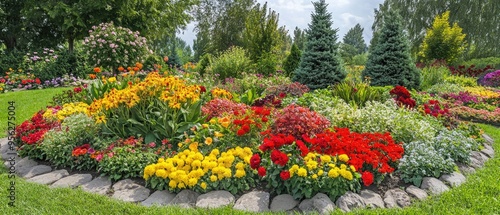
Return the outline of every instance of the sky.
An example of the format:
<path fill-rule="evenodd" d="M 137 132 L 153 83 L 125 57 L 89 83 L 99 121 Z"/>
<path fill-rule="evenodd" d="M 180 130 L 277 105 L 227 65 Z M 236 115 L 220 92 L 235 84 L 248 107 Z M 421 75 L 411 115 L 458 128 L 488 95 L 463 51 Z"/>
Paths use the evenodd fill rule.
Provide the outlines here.
<path fill-rule="evenodd" d="M 359 23 L 363 29 L 365 43 L 368 45 L 372 35 L 371 27 L 374 19 L 374 9 L 385 0 L 325 0 L 328 5 L 328 10 L 332 16 L 333 23 L 332 28 L 338 28 L 337 36 L 338 36 L 340 42 L 348 30 Z M 315 10 L 311 0 L 267 0 L 269 8 L 276 11 L 279 15 L 279 26 L 285 26 L 289 33 L 293 37 L 293 30 L 298 27 L 304 30 L 307 29 L 311 19 L 311 13 Z M 186 29 L 177 35 L 184 40 L 188 44 L 192 46 L 195 36 L 195 32 L 193 30 L 195 23 L 191 22 Z M 265 4 L 266 0 L 257 0 L 257 3 Z"/>

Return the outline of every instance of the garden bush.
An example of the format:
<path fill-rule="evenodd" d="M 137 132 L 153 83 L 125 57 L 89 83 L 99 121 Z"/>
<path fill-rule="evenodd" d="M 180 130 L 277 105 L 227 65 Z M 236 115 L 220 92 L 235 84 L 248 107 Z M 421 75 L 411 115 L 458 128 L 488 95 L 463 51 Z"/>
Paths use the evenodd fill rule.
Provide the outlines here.
<path fill-rule="evenodd" d="M 369 82 L 354 83 L 345 82 L 337 84 L 332 87 L 333 96 L 339 97 L 351 105 L 363 107 L 367 101 L 380 101 L 382 96 L 378 90 L 371 87 Z"/>
<path fill-rule="evenodd" d="M 424 67 L 421 71 L 422 74 L 421 79 L 420 89 L 425 91 L 426 90 L 430 88 L 431 86 L 444 82 L 445 78 L 450 74 L 449 69 L 441 66 L 442 67 Z"/>
<path fill-rule="evenodd" d="M 499 70 L 492 72 L 488 73 L 482 77 L 479 81 L 481 85 L 492 87 L 500 87 L 500 70 Z"/>
<path fill-rule="evenodd" d="M 142 62 L 146 56 L 153 53 L 148 48 L 146 39 L 140 36 L 139 32 L 133 32 L 132 30 L 118 26 L 117 28 L 112 22 L 110 23 L 102 23 L 97 26 L 93 26 L 91 30 L 89 30 L 89 36 L 84 38 L 83 45 L 82 44 L 83 51 L 88 57 L 88 64 L 95 67 L 98 66 L 102 67 L 113 74 L 118 73 L 117 69 L 121 66 L 133 65 L 137 62 Z"/>
<path fill-rule="evenodd" d="M 446 83 L 455 84 L 462 87 L 473 87 L 477 86 L 477 80 L 476 78 L 463 76 L 452 75 L 444 78 L 444 80 Z"/>
<path fill-rule="evenodd" d="M 217 76 L 219 80 L 224 80 L 227 78 L 242 78 L 244 72 L 250 72 L 251 66 L 251 61 L 247 55 L 244 49 L 240 47 L 232 47 L 227 50 L 214 59 L 213 60 L 211 65 L 207 68 L 206 72 L 211 75 Z"/>

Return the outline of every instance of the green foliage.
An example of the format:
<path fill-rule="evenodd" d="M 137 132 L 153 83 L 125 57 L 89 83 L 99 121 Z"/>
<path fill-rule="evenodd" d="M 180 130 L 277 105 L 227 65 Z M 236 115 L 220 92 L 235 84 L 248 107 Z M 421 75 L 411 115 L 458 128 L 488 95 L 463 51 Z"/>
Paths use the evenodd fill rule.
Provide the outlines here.
<path fill-rule="evenodd" d="M 427 33 L 421 46 L 419 54 L 423 61 L 441 60 L 445 60 L 449 63 L 456 61 L 461 55 L 464 51 L 466 47 L 465 37 L 466 35 L 462 33 L 462 28 L 459 27 L 457 23 L 454 23 L 452 27 L 450 26 L 449 21 L 449 16 L 450 12 L 447 11 L 441 15 L 436 16 L 434 20 L 431 28 L 427 30 Z"/>
<path fill-rule="evenodd" d="M 224 52 L 219 56 L 214 59 L 212 63 L 207 69 L 207 73 L 217 76 L 219 80 L 223 80 L 226 78 L 234 77 L 235 78 L 241 78 L 243 72 L 248 72 L 251 67 L 251 60 L 247 56 L 246 52 L 243 48 L 239 47 L 232 47 Z"/>
<path fill-rule="evenodd" d="M 436 67 L 430 66 L 432 67 L 426 67 L 421 70 L 421 75 L 422 73 L 420 87 L 422 90 L 426 90 L 430 88 L 432 86 L 436 84 L 443 83 L 444 79 L 449 75 L 450 75 L 448 68 L 444 67 Z"/>
<path fill-rule="evenodd" d="M 378 35 L 378 41 L 373 48 L 369 55 L 365 70 L 363 72 L 363 77 L 369 77 L 372 85 L 379 86 L 383 86 L 390 85 L 394 86 L 399 85 L 412 89 L 418 88 L 420 83 L 420 74 L 413 61 L 410 55 L 409 45 L 406 37 L 403 31 L 403 27 L 401 23 L 401 17 L 393 11 L 390 11 L 384 19 L 384 24 Z"/>
<path fill-rule="evenodd" d="M 199 73 L 199 74 L 203 76 L 206 72 L 208 68 L 209 68 L 213 61 L 213 57 L 212 55 L 207 53 L 208 54 L 203 55 L 201 59 L 200 60 L 197 65 L 197 69 Z"/>
<path fill-rule="evenodd" d="M 444 80 L 446 83 L 455 84 L 462 87 L 474 87 L 478 86 L 477 83 L 476 78 L 463 76 L 452 75 L 444 77 Z"/>
<path fill-rule="evenodd" d="M 341 46 L 341 51 L 344 62 L 348 62 L 350 65 L 365 65 L 363 64 L 351 64 L 353 60 L 354 56 L 364 54 L 368 49 L 364 40 L 363 35 L 363 27 L 362 29 L 359 23 L 352 28 L 350 29 L 349 30 L 343 38 L 343 42 Z"/>
<path fill-rule="evenodd" d="M 320 0 L 319 2 L 314 2 L 315 11 L 311 16 L 312 21 L 307 32 L 307 41 L 306 46 L 301 58 L 299 66 L 295 71 L 293 80 L 306 85 L 312 90 L 316 89 L 325 88 L 341 81 L 345 78 L 346 73 L 342 65 L 341 59 L 338 53 L 336 42 L 337 38 L 337 30 L 332 28 L 331 14 L 327 12 L 327 5 L 324 0 Z"/>
<path fill-rule="evenodd" d="M 91 145 L 99 130 L 99 126 L 95 124 L 94 120 L 84 114 L 78 114 L 66 117 L 61 125 L 61 129 L 56 129 L 48 131 L 44 136 L 44 138 L 41 147 L 45 154 L 47 160 L 53 162 L 51 163 L 59 167 L 69 167 L 74 168 L 76 167 L 73 159 L 72 152 L 75 147 L 89 143 Z"/>
<path fill-rule="evenodd" d="M 153 152 L 141 150 L 141 144 L 137 144 L 132 146 L 128 145 L 125 146 L 115 147 L 109 152 L 103 156 L 102 160 L 100 160 L 98 164 L 98 168 L 99 172 L 110 177 L 111 180 L 116 181 L 120 179 L 127 178 L 137 178 L 142 177 L 143 170 L 146 165 L 156 162 L 159 156 Z"/>
<path fill-rule="evenodd" d="M 473 59 L 460 63 L 466 67 L 470 67 L 471 65 L 475 65 L 476 68 L 484 68 L 488 65 L 492 65 L 491 66 L 496 69 L 500 69 L 500 57 L 490 57 L 486 58 L 481 58 Z"/>
<path fill-rule="evenodd" d="M 444 82 L 443 83 L 439 83 L 432 86 L 428 89 L 427 88 L 426 92 L 434 94 L 445 93 L 458 93 L 464 90 L 463 87 L 459 86 L 460 85 Z"/>
<path fill-rule="evenodd" d="M 249 58 L 256 64 L 256 68 L 258 72 L 265 75 L 274 73 L 276 70 L 276 65 L 277 61 L 273 53 L 277 51 L 281 43 L 282 43 L 278 29 L 278 16 L 276 12 L 269 9 L 269 15 L 267 12 L 267 1 L 262 7 L 258 4 L 252 8 L 245 21 L 245 28 L 243 32 L 243 41 L 244 47 L 247 51 Z"/>
<path fill-rule="evenodd" d="M 22 52 L 17 50 L 12 50 L 14 51 L 0 51 L 0 76 L 5 76 L 5 72 L 9 72 L 9 68 L 16 70 L 19 68 L 23 68 L 22 67 L 24 61 L 25 53 Z"/>
<path fill-rule="evenodd" d="M 333 91 L 333 95 L 343 99 L 343 100 L 351 105 L 355 106 L 360 107 L 364 106 L 367 101 L 380 101 L 382 96 L 379 93 L 379 91 L 371 87 L 370 86 L 369 82 L 354 83 L 352 82 L 343 82 L 333 86 L 332 91 Z"/>
<path fill-rule="evenodd" d="M 367 59 L 368 61 L 368 53 L 367 52 L 353 56 L 352 61 L 351 59 L 351 64 L 354 65 L 366 65 Z"/>
<path fill-rule="evenodd" d="M 296 43 L 295 42 L 292 46 L 290 53 L 286 58 L 284 62 L 283 63 L 283 69 L 286 75 L 290 77 L 292 76 L 294 72 L 297 68 L 299 66 L 300 60 L 302 54 Z"/>
<path fill-rule="evenodd" d="M 90 31 L 90 36 L 85 38 L 84 43 L 83 50 L 88 56 L 88 63 L 93 66 L 102 67 L 111 72 L 114 73 L 118 72 L 118 67 L 122 66 L 124 67 L 133 65 L 137 62 L 142 62 L 147 55 L 151 53 L 147 46 L 146 39 L 143 37 L 139 36 L 139 32 L 133 32 L 129 29 L 118 26 L 117 28 L 113 23 L 102 23 L 98 26 L 93 26 Z"/>
<path fill-rule="evenodd" d="M 295 27 L 294 32 L 293 43 L 295 43 L 299 49 L 299 50 L 303 51 L 305 47 L 305 44 L 307 40 L 307 32 L 297 27 Z"/>

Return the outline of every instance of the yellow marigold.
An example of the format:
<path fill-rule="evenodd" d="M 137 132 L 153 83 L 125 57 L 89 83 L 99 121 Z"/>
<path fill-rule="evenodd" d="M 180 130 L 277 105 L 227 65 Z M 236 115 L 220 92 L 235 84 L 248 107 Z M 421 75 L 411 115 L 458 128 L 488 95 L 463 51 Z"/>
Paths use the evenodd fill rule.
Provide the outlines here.
<path fill-rule="evenodd" d="M 217 120 L 214 118 L 213 118 L 209 121 L 212 125 L 213 124 L 217 123 Z"/>
<path fill-rule="evenodd" d="M 174 180 L 170 180 L 169 185 L 169 187 L 173 189 L 177 188 L 177 182 Z"/>
<path fill-rule="evenodd" d="M 235 166 L 236 169 L 244 169 L 245 168 L 245 164 L 241 162 L 238 162 Z"/>
<path fill-rule="evenodd" d="M 207 183 L 206 182 L 202 182 L 200 185 L 201 188 L 205 190 L 207 187 Z"/>
<path fill-rule="evenodd" d="M 345 154 L 342 154 L 338 156 L 339 160 L 344 162 L 348 162 L 349 161 L 349 157 Z"/>
<path fill-rule="evenodd" d="M 214 134 L 215 137 L 219 138 L 224 136 L 222 133 L 215 131 Z"/>
<path fill-rule="evenodd" d="M 297 171 L 297 175 L 302 177 L 306 177 L 307 175 L 307 171 L 306 169 L 301 167 L 301 169 L 300 167 Z"/>
<path fill-rule="evenodd" d="M 165 159 L 163 158 L 159 158 L 157 162 L 158 163 L 166 162 L 165 161 Z"/>
<path fill-rule="evenodd" d="M 149 164 L 151 165 L 147 165 L 144 170 L 144 175 L 147 175 L 149 177 L 153 175 L 154 174 L 155 174 L 156 169 L 154 164 Z"/>
<path fill-rule="evenodd" d="M 330 169 L 328 173 L 328 177 L 333 178 L 337 178 L 339 175 L 338 168 L 333 168 L 335 169 Z"/>
<path fill-rule="evenodd" d="M 323 170 L 319 170 L 317 174 L 320 176 L 321 176 L 325 173 L 324 172 Z"/>
<path fill-rule="evenodd" d="M 353 176 L 351 172 L 347 170 L 343 169 L 340 170 L 340 175 L 346 179 L 351 180 L 353 179 Z"/>
<path fill-rule="evenodd" d="M 108 82 L 112 83 L 116 82 L 116 77 L 110 77 L 109 79 L 108 77 Z"/>
<path fill-rule="evenodd" d="M 356 171 L 356 168 L 352 165 L 350 165 L 350 170 L 354 172 Z"/>
<path fill-rule="evenodd" d="M 189 187 L 193 187 L 198 183 L 198 179 L 196 178 L 190 178 L 188 181 L 188 185 Z"/>
<path fill-rule="evenodd" d="M 218 177 L 217 179 L 217 176 L 213 175 L 210 176 L 210 181 L 213 182 L 217 181 Z"/>
<path fill-rule="evenodd" d="M 245 176 L 246 174 L 245 170 L 241 169 L 237 169 L 235 173 L 235 177 L 240 178 Z"/>
<path fill-rule="evenodd" d="M 158 171 L 157 169 L 155 174 L 156 176 L 164 179 L 168 177 L 166 176 L 168 176 L 166 171 L 163 169 L 159 169 Z"/>
<path fill-rule="evenodd" d="M 327 163 L 331 162 L 331 156 L 329 155 L 322 155 L 320 158 L 323 163 Z"/>
<path fill-rule="evenodd" d="M 343 170 L 347 169 L 347 166 L 345 164 L 341 164 L 340 167 L 340 169 L 345 169 Z"/>
<path fill-rule="evenodd" d="M 186 187 L 185 183 L 181 182 L 177 184 L 177 187 L 181 189 L 186 188 Z"/>
<path fill-rule="evenodd" d="M 317 179 L 318 177 L 318 175 L 316 174 L 314 174 L 310 177 L 313 179 Z"/>
<path fill-rule="evenodd" d="M 213 141 L 213 140 L 211 137 L 207 137 L 205 140 L 205 144 L 207 145 L 211 145 Z"/>
<path fill-rule="evenodd" d="M 205 129 L 209 127 L 209 125 L 205 123 L 206 124 L 202 124 L 202 128 L 206 128 Z"/>
<path fill-rule="evenodd" d="M 201 167 L 201 161 L 199 160 L 194 160 L 191 164 L 192 167 L 196 168 Z"/>

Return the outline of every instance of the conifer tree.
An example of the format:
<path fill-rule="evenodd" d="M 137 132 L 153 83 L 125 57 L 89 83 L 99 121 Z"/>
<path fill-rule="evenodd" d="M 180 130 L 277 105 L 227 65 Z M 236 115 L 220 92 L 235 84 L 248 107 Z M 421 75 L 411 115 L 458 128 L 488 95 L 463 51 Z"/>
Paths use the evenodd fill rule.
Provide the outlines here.
<path fill-rule="evenodd" d="M 418 88 L 420 83 L 420 74 L 413 61 L 410 54 L 410 48 L 408 40 L 403 32 L 403 29 L 400 16 L 394 11 L 390 11 L 384 19 L 384 23 L 377 36 L 377 42 L 373 46 L 369 55 L 365 70 L 362 73 L 363 77 L 369 77 L 371 81 L 371 85 L 377 86 L 398 85 L 404 86 L 408 88 Z"/>
<path fill-rule="evenodd" d="M 301 56 L 301 52 L 298 47 L 294 42 L 291 49 L 291 50 L 289 55 L 288 55 L 283 63 L 283 68 L 285 72 L 289 77 L 293 75 L 293 73 L 297 68 L 299 65 Z"/>
<path fill-rule="evenodd" d="M 295 70 L 293 80 L 308 86 L 311 90 L 325 88 L 340 82 L 345 78 L 346 73 L 342 65 L 341 59 L 338 53 L 337 38 L 337 29 L 332 28 L 331 14 L 327 12 L 327 5 L 324 0 L 321 0 L 313 3 L 316 11 L 311 16 L 311 22 L 307 31 L 307 39 L 304 51 L 298 68 Z"/>

